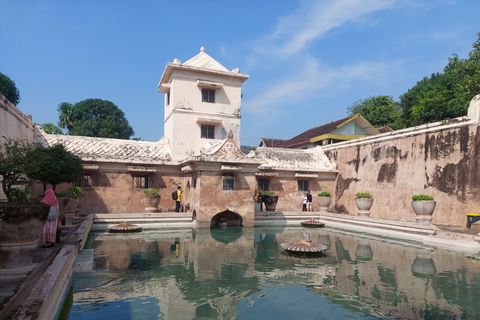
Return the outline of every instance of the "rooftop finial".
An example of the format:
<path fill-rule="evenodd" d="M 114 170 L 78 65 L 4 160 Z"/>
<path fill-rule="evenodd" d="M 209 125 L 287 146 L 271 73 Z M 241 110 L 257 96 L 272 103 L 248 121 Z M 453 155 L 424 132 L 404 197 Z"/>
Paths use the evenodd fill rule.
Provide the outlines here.
<path fill-rule="evenodd" d="M 203 45 L 200 49 L 200 51 L 204 53 L 205 52 L 205 48 Z"/>

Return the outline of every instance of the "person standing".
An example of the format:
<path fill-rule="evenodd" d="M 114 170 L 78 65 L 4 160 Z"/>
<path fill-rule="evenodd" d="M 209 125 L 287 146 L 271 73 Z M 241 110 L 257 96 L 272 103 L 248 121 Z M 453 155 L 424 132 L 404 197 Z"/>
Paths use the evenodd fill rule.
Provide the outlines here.
<path fill-rule="evenodd" d="M 312 211 L 312 201 L 313 199 L 311 194 L 310 191 L 307 191 L 307 195 L 306 193 L 307 199 L 307 203 L 306 207 L 307 211 Z"/>
<path fill-rule="evenodd" d="M 181 206 L 181 197 L 182 191 L 180 186 L 177 187 L 177 192 L 176 203 L 175 212 L 180 212 Z"/>
<path fill-rule="evenodd" d="M 302 198 L 303 208 L 302 206 L 302 211 L 307 211 L 307 193 L 304 193 L 303 197 Z"/>
<path fill-rule="evenodd" d="M 53 190 L 48 188 L 45 192 L 45 197 L 40 201 L 50 206 L 50 210 L 51 212 L 56 210 L 56 214 L 54 214 L 55 218 L 47 220 L 39 236 L 38 243 L 45 243 L 44 248 L 53 247 L 56 240 L 57 227 L 58 223 L 58 218 L 59 206 L 58 201 Z"/>

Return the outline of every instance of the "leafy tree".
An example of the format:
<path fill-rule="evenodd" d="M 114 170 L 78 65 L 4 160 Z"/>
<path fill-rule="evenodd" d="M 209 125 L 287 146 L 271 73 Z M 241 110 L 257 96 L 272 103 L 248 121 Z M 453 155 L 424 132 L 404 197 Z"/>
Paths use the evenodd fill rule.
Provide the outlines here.
<path fill-rule="evenodd" d="M 49 183 L 54 191 L 57 185 L 65 182 L 68 183 L 77 181 L 81 175 L 83 170 L 81 158 L 66 150 L 63 145 L 58 144 L 48 148 L 37 146 L 29 155 L 30 158 L 40 158 L 44 160 L 37 166 L 30 168 L 27 173 L 30 178 L 43 182 L 44 190 L 46 190 L 46 185 Z"/>
<path fill-rule="evenodd" d="M 12 104 L 17 105 L 20 101 L 20 93 L 16 86 L 14 81 L 12 80 L 6 75 L 0 72 L 0 93 L 2 93 Z"/>
<path fill-rule="evenodd" d="M 46 123 L 42 125 L 42 126 L 44 130 L 47 134 L 52 134 L 63 135 L 63 134 L 62 130 L 58 127 L 54 125 L 51 123 Z"/>
<path fill-rule="evenodd" d="M 377 127 L 387 125 L 393 129 L 398 129 L 402 128 L 400 121 L 401 115 L 398 102 L 395 102 L 391 96 L 374 96 L 369 98 L 357 101 L 351 106 L 346 109 L 350 115 L 357 114 L 361 114 L 372 126 Z"/>
<path fill-rule="evenodd" d="M 28 156 L 32 152 L 33 148 L 26 140 L 15 140 L 10 138 L 4 137 L 5 141 L 3 146 L 0 150 L 0 174 L 2 177 L 2 189 L 7 198 L 7 202 L 21 202 L 26 199 L 20 195 L 24 194 L 19 187 L 28 187 L 29 181 L 25 175 L 28 170 L 32 168 L 34 164 L 30 161 Z M 39 157 L 38 161 L 42 161 Z"/>
<path fill-rule="evenodd" d="M 129 139 L 134 133 L 133 129 L 129 124 L 124 114 L 116 105 L 109 101 L 98 99 L 88 99 L 83 101 L 79 102 L 72 106 L 70 115 L 70 105 L 67 103 L 62 103 L 59 107 L 60 116 L 59 117 L 59 125 L 63 128 L 70 126 L 69 135 L 77 135 L 95 137 L 100 137 L 122 139 Z"/>
<path fill-rule="evenodd" d="M 470 101 L 475 95 L 480 93 L 480 33 L 477 33 L 478 38 L 473 45 L 473 49 L 469 54 L 468 59 L 461 59 L 455 54 L 450 58 L 448 65 L 444 68 L 444 72 L 432 74 L 430 78 L 426 77 L 420 81 L 412 88 L 400 97 L 400 103 L 403 121 L 406 126 L 413 126 L 462 116 L 466 115 Z"/>
<path fill-rule="evenodd" d="M 67 128 L 69 134 L 73 127 L 73 105 L 67 102 L 62 102 L 57 109 L 59 113 L 59 120 L 58 125 L 62 128 Z"/>

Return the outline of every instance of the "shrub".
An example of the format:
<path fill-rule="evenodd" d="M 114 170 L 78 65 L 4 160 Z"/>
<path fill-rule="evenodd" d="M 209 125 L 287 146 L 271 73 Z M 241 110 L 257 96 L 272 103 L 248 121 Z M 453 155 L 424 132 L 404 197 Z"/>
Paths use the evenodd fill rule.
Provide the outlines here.
<path fill-rule="evenodd" d="M 357 198 L 372 198 L 372 195 L 371 194 L 367 192 L 368 193 L 360 193 L 362 192 L 358 193 L 354 196 Z"/>
<path fill-rule="evenodd" d="M 434 200 L 434 198 L 433 197 L 428 195 L 420 194 L 421 195 L 416 195 L 412 196 L 412 201 L 423 201 Z"/>
<path fill-rule="evenodd" d="M 265 191 L 265 195 L 271 196 L 275 195 L 275 192 L 273 191 Z"/>
<path fill-rule="evenodd" d="M 322 197 L 331 197 L 331 194 L 328 192 L 324 191 L 319 193 L 318 192 L 317 196 Z"/>
<path fill-rule="evenodd" d="M 143 193 L 146 195 L 155 196 L 159 194 L 158 190 L 152 189 L 147 189 L 143 190 Z"/>
<path fill-rule="evenodd" d="M 67 189 L 68 193 L 72 194 L 73 195 L 79 195 L 83 193 L 83 189 L 80 187 L 76 186 L 72 186 Z"/>

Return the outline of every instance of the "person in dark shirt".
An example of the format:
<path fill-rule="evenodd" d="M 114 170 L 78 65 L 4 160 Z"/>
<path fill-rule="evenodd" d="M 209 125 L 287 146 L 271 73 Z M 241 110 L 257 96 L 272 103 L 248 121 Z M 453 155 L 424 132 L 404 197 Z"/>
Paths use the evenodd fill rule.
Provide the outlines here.
<path fill-rule="evenodd" d="M 306 207 L 307 211 L 312 211 L 312 196 L 310 192 L 311 191 L 307 191 L 307 195 L 306 193 L 307 198 L 307 202 Z"/>

